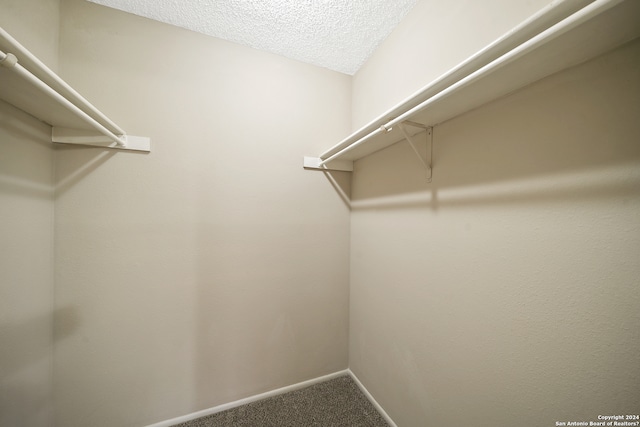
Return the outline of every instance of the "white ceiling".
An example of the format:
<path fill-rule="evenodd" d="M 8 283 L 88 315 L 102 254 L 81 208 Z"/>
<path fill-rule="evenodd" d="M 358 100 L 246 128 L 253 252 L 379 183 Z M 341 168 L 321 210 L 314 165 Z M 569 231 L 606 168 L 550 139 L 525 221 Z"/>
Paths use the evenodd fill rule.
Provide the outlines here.
<path fill-rule="evenodd" d="M 87 0 L 95 3 L 216 37 L 351 75 L 357 71 L 381 42 L 385 39 L 413 6 L 417 0 Z"/>

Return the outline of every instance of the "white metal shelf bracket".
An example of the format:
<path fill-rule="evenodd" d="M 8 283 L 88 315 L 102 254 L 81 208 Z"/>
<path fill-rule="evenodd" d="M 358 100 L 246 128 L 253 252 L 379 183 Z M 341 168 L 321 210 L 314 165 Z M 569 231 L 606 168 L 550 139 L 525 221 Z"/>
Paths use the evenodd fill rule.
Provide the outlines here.
<path fill-rule="evenodd" d="M 433 128 L 422 124 L 410 121 L 404 121 L 398 124 L 403 135 L 427 171 L 427 182 L 432 182 L 432 167 L 433 145 Z M 414 139 L 418 135 L 422 134 L 422 131 L 417 134 L 412 136 L 406 129 L 406 125 L 419 128 L 424 129 L 425 139 L 426 144 L 422 147 L 418 146 Z"/>
<path fill-rule="evenodd" d="M 146 137 L 142 137 L 125 134 L 118 136 L 119 143 L 115 141 L 111 138 L 100 133 L 96 132 L 58 127 L 52 127 L 51 140 L 55 143 L 77 145 L 92 146 L 125 150 L 145 152 L 150 152 L 150 138 Z"/>
<path fill-rule="evenodd" d="M 353 172 L 353 161 L 347 160 L 334 160 L 327 162 L 322 159 L 318 157 L 310 157 L 304 156 L 304 163 L 303 167 L 306 169 L 311 169 L 329 171 L 340 171 Z"/>

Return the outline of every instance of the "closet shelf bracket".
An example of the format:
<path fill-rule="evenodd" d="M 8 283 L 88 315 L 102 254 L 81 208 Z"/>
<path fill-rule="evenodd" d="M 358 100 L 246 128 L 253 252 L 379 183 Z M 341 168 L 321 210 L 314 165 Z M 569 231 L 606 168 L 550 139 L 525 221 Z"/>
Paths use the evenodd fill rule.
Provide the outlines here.
<path fill-rule="evenodd" d="M 118 143 L 114 139 L 97 132 L 93 132 L 88 130 L 75 129 L 60 127 L 52 127 L 51 140 L 55 143 L 77 145 L 92 146 L 125 150 L 148 152 L 150 151 L 150 138 L 123 134 L 118 136 Z"/>
<path fill-rule="evenodd" d="M 333 160 L 327 163 L 323 163 L 323 159 L 316 157 L 310 157 L 304 156 L 304 169 L 309 169 L 329 171 L 340 171 L 353 172 L 353 161 L 347 160 Z"/>
<path fill-rule="evenodd" d="M 420 160 L 427 172 L 427 182 L 432 182 L 432 167 L 433 145 L 433 128 L 416 122 L 406 120 L 398 124 L 399 128 L 404 137 Z M 415 138 L 423 133 L 425 136 L 425 144 L 421 146 L 418 142 L 414 141 Z M 423 129 L 417 133 L 412 135 L 405 126 L 408 126 Z"/>

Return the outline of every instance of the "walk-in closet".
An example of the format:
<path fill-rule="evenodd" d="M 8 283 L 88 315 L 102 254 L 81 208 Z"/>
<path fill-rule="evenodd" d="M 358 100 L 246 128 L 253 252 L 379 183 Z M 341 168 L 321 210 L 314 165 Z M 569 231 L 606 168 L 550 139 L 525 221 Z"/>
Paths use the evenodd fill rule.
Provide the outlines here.
<path fill-rule="evenodd" d="M 252 1 L 212 0 L 0 0 L 0 427 L 339 426 L 378 427 L 640 425 L 640 0 L 286 0 Z"/>

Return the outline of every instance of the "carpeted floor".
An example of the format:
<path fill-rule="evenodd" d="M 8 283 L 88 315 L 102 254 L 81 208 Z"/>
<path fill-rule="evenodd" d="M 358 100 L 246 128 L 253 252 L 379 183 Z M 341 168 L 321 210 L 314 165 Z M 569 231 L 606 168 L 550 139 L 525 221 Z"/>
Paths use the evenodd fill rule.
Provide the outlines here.
<path fill-rule="evenodd" d="M 334 427 L 342 426 L 357 427 L 387 427 L 389 426 L 349 376 L 342 376 L 313 386 L 276 396 L 187 422 L 179 424 L 173 427 L 298 427 L 311 426 Z"/>

